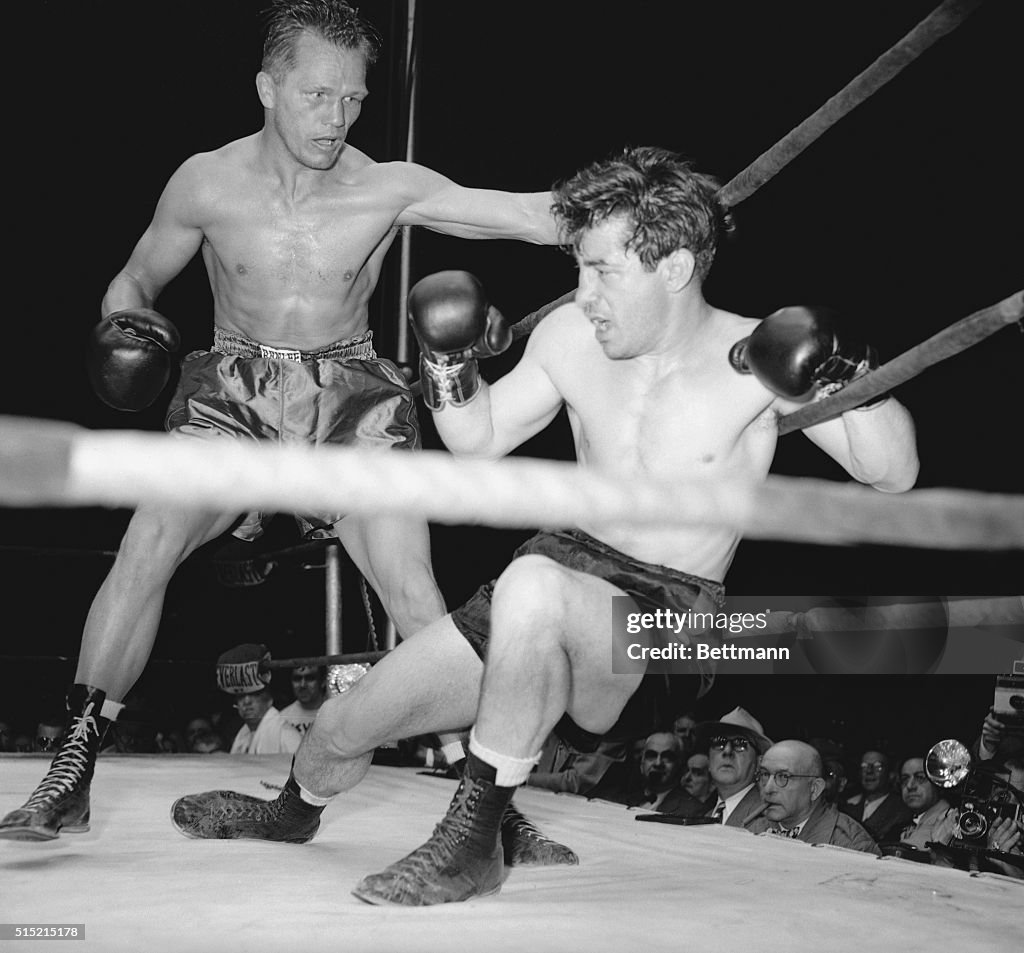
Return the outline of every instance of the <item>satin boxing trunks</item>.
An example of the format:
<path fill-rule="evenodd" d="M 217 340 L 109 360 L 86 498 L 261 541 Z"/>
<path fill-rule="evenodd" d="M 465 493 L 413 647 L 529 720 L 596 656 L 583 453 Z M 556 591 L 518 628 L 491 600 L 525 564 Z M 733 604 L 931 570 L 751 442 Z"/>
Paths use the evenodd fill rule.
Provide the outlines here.
<path fill-rule="evenodd" d="M 280 444 L 339 445 L 370 449 L 419 449 L 421 440 L 414 399 L 403 376 L 392 362 L 375 356 L 371 331 L 309 352 L 269 347 L 216 327 L 212 349 L 191 352 L 183 359 L 179 381 L 165 420 L 166 429 L 175 434 L 211 439 L 225 437 L 275 442 Z M 303 533 L 326 529 L 345 515 L 343 511 L 294 515 Z M 269 514 L 257 512 L 246 514 L 232 534 L 248 541 L 260 537 Z"/>
<path fill-rule="evenodd" d="M 718 610 L 724 605 L 725 589 L 721 583 L 635 559 L 611 547 L 579 529 L 555 532 L 541 532 L 528 540 L 514 552 L 513 559 L 528 554 L 543 555 L 568 568 L 604 579 L 634 599 L 641 611 L 648 612 L 664 609 L 676 612 Z M 615 726 L 614 734 L 628 736 L 653 730 L 660 718 L 653 709 L 660 707 L 666 676 L 647 675 Z M 490 610 L 495 580 L 484 585 L 463 605 L 451 613 L 452 621 L 480 657 L 484 658 L 490 631 Z M 562 739 L 580 751 L 594 751 L 600 737 L 577 726 L 567 714 L 555 729 Z M 694 677 L 692 698 L 707 691 Z"/>

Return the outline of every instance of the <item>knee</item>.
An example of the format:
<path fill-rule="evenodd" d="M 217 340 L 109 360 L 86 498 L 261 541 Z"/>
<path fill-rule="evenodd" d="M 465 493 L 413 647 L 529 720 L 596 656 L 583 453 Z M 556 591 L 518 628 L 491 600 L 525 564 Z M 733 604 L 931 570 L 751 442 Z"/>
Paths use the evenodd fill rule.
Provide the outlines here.
<path fill-rule="evenodd" d="M 352 704 L 352 694 L 356 691 L 355 686 L 346 693 L 327 698 L 321 706 L 313 723 L 307 731 L 303 741 L 303 747 L 308 749 L 310 753 L 336 759 L 353 759 L 371 752 L 377 744 L 361 730 L 361 720 Z"/>
<path fill-rule="evenodd" d="M 495 586 L 491 612 L 501 619 L 510 615 L 535 631 L 552 631 L 559 628 L 566 609 L 566 592 L 567 584 L 566 571 L 562 566 L 545 556 L 530 554 L 514 559 L 499 578 Z"/>

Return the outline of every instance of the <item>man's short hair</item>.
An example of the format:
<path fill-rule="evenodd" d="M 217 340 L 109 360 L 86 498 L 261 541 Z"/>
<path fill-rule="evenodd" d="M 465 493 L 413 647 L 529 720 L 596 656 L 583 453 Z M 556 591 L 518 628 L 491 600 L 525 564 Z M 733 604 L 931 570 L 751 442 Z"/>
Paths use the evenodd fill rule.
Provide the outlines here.
<path fill-rule="evenodd" d="M 342 0 L 272 0 L 266 14 L 266 31 L 261 69 L 278 81 L 296 64 L 295 45 L 304 32 L 311 32 L 342 49 L 360 52 L 369 66 L 376 62 L 382 43 L 380 35 L 372 24 L 361 17 L 355 8 Z"/>
<path fill-rule="evenodd" d="M 695 256 L 697 276 L 703 281 L 710 270 L 721 235 L 732 228 L 731 216 L 718 197 L 720 186 L 714 178 L 695 171 L 689 161 L 674 152 L 656 147 L 631 147 L 588 166 L 555 187 L 552 210 L 559 223 L 562 242 L 576 252 L 586 231 L 610 219 L 622 217 L 632 232 L 624 247 L 636 254 L 647 271 L 653 271 L 660 260 L 680 249 L 688 249 Z"/>

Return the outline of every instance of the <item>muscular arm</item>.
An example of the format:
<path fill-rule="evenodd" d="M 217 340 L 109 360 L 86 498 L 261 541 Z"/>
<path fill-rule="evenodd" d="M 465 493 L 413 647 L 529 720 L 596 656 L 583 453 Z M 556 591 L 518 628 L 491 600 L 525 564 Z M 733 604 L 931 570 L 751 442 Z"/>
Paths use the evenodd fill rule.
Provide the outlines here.
<path fill-rule="evenodd" d="M 805 429 L 806 436 L 835 460 L 855 479 L 884 492 L 903 492 L 914 486 L 919 469 L 914 426 L 909 412 L 893 397 L 873 409 L 848 411 L 838 418 Z M 780 413 L 788 413 L 801 405 L 781 398 L 774 404 Z"/>
<path fill-rule="evenodd" d="M 199 172 L 200 157 L 193 157 L 182 165 L 170 179 L 159 201 L 152 221 L 136 245 L 128 262 L 110 283 L 101 306 L 102 315 L 130 308 L 151 308 L 160 292 L 189 262 L 201 245 L 203 234 L 198 224 L 196 189 Z"/>
<path fill-rule="evenodd" d="M 530 337 L 523 356 L 515 368 L 492 386 L 483 381 L 479 394 L 469 403 L 458 408 L 446 403 L 440 411 L 434 412 L 434 421 L 440 436 L 451 452 L 458 456 L 494 459 L 503 456 L 540 431 L 555 417 L 562 404 L 562 398 L 544 366 L 545 357 L 552 345 L 553 332 L 557 323 L 545 321 Z"/>
<path fill-rule="evenodd" d="M 550 192 L 518 193 L 462 187 L 437 172 L 411 163 L 391 163 L 386 167 L 389 175 L 400 175 L 407 204 L 396 220 L 398 225 L 419 225 L 447 235 L 473 239 L 504 238 L 549 245 L 559 243 L 554 219 L 550 210 L 552 199 Z"/>

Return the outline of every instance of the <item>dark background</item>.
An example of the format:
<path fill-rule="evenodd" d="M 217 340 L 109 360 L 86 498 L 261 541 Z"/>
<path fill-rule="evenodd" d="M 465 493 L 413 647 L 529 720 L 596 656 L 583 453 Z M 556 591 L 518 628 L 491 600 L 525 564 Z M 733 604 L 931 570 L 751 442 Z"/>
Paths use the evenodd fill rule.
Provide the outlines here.
<path fill-rule="evenodd" d="M 732 3 L 420 0 L 416 159 L 467 185 L 533 192 L 626 144 L 654 144 L 678 150 L 725 183 L 908 32 L 937 2 Z M 259 3 L 240 0 L 46 4 L 17 9 L 7 35 L 29 54 L 7 82 L 9 285 L 14 291 L 0 413 L 74 421 L 90 428 L 160 430 L 168 393 L 148 412 L 128 416 L 106 408 L 90 393 L 83 366 L 84 345 L 106 285 L 127 259 L 168 177 L 186 157 L 256 131 L 263 121 L 253 82 L 260 56 Z M 737 233 L 722 249 L 705 291 L 715 305 L 757 317 L 789 304 L 826 303 L 839 308 L 887 360 L 971 313 L 1020 290 L 1024 247 L 1021 233 L 1019 3 L 990 0 L 736 209 Z M 0 511 L 0 577 L 6 613 L 0 643 L 0 717 L 60 697 L 73 667 L 37 661 L 36 657 L 75 655 L 84 617 L 130 514 L 88 510 Z M 259 587 L 226 588 L 204 552 L 184 566 L 168 593 L 165 616 L 144 685 L 156 702 L 180 708 L 211 685 L 213 658 L 238 641 L 264 641 L 277 658 L 323 651 L 323 572 L 282 564 Z M 974 730 L 991 700 L 991 677 L 783 677 L 719 680 L 700 711 L 714 717 L 742 702 L 777 736 L 834 732 L 858 746 L 880 735 L 904 747 Z M 1021 332 L 1012 326 L 899 388 L 917 423 L 922 468 L 919 485 L 1020 493 Z M 733 593 L 998 595 L 1020 592 L 1022 553 L 743 542 L 728 578 Z M 476 272 L 506 315 L 517 319 L 574 287 L 574 266 L 564 252 L 512 242 L 468 242 L 417 231 L 413 245 L 413 279 L 446 267 Z M 401 158 L 403 2 L 362 3 L 391 47 L 370 77 L 372 95 L 349 141 L 378 159 Z M 500 570 L 523 533 L 438 525 L 432 532 L 437 579 L 452 606 Z M 181 328 L 185 350 L 209 345 L 212 307 L 199 257 L 162 295 L 159 305 Z M 781 440 L 773 472 L 843 480 L 846 474 L 796 433 Z M 397 247 L 376 301 L 375 326 L 380 353 L 394 357 Z M 347 651 L 363 649 L 367 622 L 351 571 L 344 592 Z M 565 459 L 572 454 L 564 419 L 518 452 Z M 263 548 L 294 543 L 289 521 L 277 521 Z M 500 375 L 521 354 L 521 345 L 485 367 L 485 376 Z M 440 446 L 426 419 L 426 445 Z"/>

